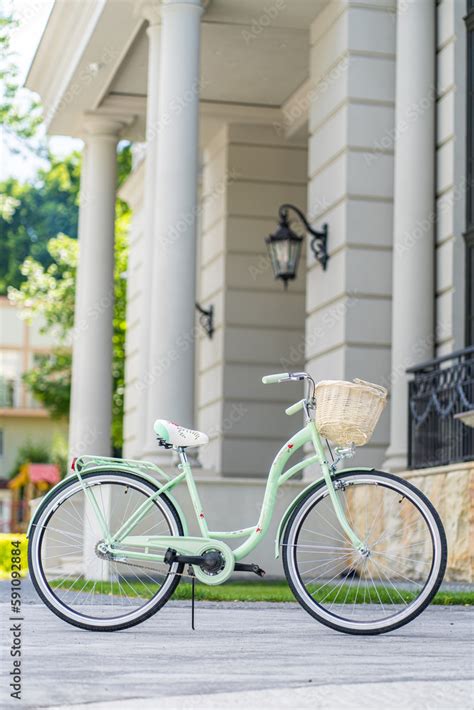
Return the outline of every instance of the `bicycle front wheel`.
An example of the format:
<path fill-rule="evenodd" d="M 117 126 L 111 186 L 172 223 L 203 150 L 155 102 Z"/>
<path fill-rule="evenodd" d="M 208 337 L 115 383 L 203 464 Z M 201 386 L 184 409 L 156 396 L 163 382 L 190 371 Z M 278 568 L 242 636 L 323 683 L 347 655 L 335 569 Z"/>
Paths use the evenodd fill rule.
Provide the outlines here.
<path fill-rule="evenodd" d="M 182 565 L 175 563 L 170 566 L 160 561 L 129 559 L 115 560 L 104 549 L 103 532 L 80 481 L 76 478 L 67 479 L 45 506 L 33 528 L 29 543 L 29 570 L 35 588 L 46 605 L 58 616 L 69 623 L 88 630 L 111 631 L 128 628 L 145 620 L 161 608 L 172 595 L 180 580 Z M 93 496 L 110 530 L 118 530 L 158 488 L 134 473 L 125 472 L 88 472 L 82 476 L 85 484 Z M 165 495 L 158 497 L 133 531 L 133 535 L 183 535 L 181 521 L 171 501 Z M 136 548 L 137 552 L 147 552 L 145 548 Z"/>
<path fill-rule="evenodd" d="M 336 475 L 334 481 L 337 494 L 351 526 L 367 548 L 362 553 L 355 549 L 339 524 L 325 482 L 310 491 L 295 509 L 287 525 L 283 541 L 283 563 L 289 584 L 298 601 L 318 621 L 338 631 L 354 634 L 378 634 L 396 629 L 411 621 L 426 608 L 438 590 L 446 568 L 447 548 L 445 533 L 438 514 L 428 499 L 410 483 L 393 475 L 377 471 L 366 472 L 354 470 Z"/>

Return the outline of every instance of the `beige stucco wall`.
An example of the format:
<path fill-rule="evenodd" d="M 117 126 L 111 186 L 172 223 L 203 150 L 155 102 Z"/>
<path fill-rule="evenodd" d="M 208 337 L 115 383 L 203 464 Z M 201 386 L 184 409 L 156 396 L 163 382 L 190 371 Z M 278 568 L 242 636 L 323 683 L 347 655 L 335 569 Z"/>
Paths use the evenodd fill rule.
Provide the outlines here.
<path fill-rule="evenodd" d="M 282 442 L 301 425 L 301 418 L 288 418 L 284 412 L 286 406 L 301 397 L 301 386 L 263 386 L 260 378 L 270 372 L 301 369 L 304 363 L 305 275 L 305 253 L 301 259 L 298 278 L 284 292 L 282 282 L 275 282 L 264 240 L 265 236 L 276 230 L 279 205 L 288 200 L 305 210 L 307 186 L 307 141 L 287 140 L 272 125 L 228 124 L 223 126 L 203 150 L 201 195 L 198 213 L 200 227 L 197 272 L 197 300 L 203 307 L 214 306 L 214 336 L 208 339 L 196 321 L 196 401 L 195 426 L 210 434 L 210 444 L 200 450 L 200 459 L 206 472 L 226 476 L 265 476 Z M 145 169 L 142 161 L 120 192 L 133 209 L 130 237 L 128 280 L 124 456 L 141 458 L 139 413 L 145 399 L 138 372 L 142 321 L 147 295 L 144 291 L 144 215 L 143 197 Z"/>
<path fill-rule="evenodd" d="M 435 338 L 437 355 L 441 356 L 464 346 L 464 313 L 465 245 L 463 235 L 465 227 L 466 125 L 466 30 L 464 20 L 467 3 L 454 0 L 441 0 L 438 5 L 437 62 L 437 84 L 435 96 L 422 97 L 418 110 L 431 109 L 432 101 L 436 99 L 437 146 L 436 157 L 436 211 L 432 214 L 436 220 L 436 329 Z"/>
<path fill-rule="evenodd" d="M 265 373 L 301 369 L 304 360 L 305 272 L 304 253 L 301 260 L 299 276 L 284 292 L 282 283 L 274 279 L 264 240 L 277 226 L 279 205 L 290 202 L 306 210 L 306 143 L 291 142 L 278 135 L 273 125 L 228 124 L 222 128 L 204 149 L 203 164 L 200 257 L 198 280 L 198 299 L 204 307 L 214 304 L 216 331 L 212 339 L 200 336 L 197 346 L 197 424 L 210 435 L 210 444 L 199 453 L 204 467 L 224 476 L 263 476 L 267 474 L 276 451 L 302 421 L 289 421 L 284 412 L 285 406 L 301 397 L 301 385 L 265 386 L 260 380 Z"/>
<path fill-rule="evenodd" d="M 308 369 L 316 379 L 350 379 L 358 377 L 381 383 L 389 383 L 391 362 L 391 317 L 394 119 L 395 73 L 395 32 L 394 3 L 376 3 L 364 6 L 342 0 L 328 4 L 316 18 L 311 27 L 310 73 L 311 89 L 314 94 L 310 109 L 308 212 L 315 224 L 328 223 L 330 259 L 326 273 L 312 260 L 308 261 L 307 286 L 306 353 Z M 377 466 L 382 463 L 389 440 L 389 412 L 387 407 L 370 444 L 357 456 L 356 464 Z"/>
<path fill-rule="evenodd" d="M 224 125 L 203 151 L 197 298 L 203 306 L 214 305 L 216 331 L 212 340 L 199 333 L 196 349 L 196 426 L 211 433 L 211 443 L 200 451 L 205 473 L 239 477 L 264 475 L 279 441 L 297 424 L 282 413 L 285 403 L 297 398 L 287 387 L 264 387 L 259 383 L 263 373 L 280 368 L 282 360 L 294 369 L 303 365 L 298 356 L 305 351 L 307 367 L 317 379 L 362 377 L 389 385 L 392 379 L 391 366 L 391 319 L 393 212 L 393 157 L 396 134 L 394 118 L 396 3 L 383 0 L 365 4 L 334 0 L 324 8 L 311 25 L 311 43 L 308 61 L 310 95 L 302 103 L 309 106 L 309 144 L 290 144 L 272 126 Z M 436 102 L 437 130 L 436 239 L 436 339 L 439 355 L 463 344 L 464 296 L 464 247 L 465 101 L 465 51 L 464 2 L 441 0 L 438 4 L 437 86 L 414 110 L 431 110 Z M 309 253 L 306 285 L 303 271 L 286 294 L 273 280 L 262 238 L 275 228 L 278 204 L 290 200 L 304 208 L 315 226 L 328 222 L 331 260 L 325 273 Z M 472 579 L 472 561 L 466 550 L 472 530 L 472 469 L 468 466 L 406 473 L 438 506 L 447 530 L 450 553 L 447 579 Z M 136 415 L 143 402 L 136 385 L 140 317 L 143 303 L 142 280 L 144 258 L 143 165 L 129 182 L 134 212 L 130 247 L 125 456 L 138 456 Z M 389 442 L 389 410 L 388 406 L 370 444 L 359 451 L 355 464 L 380 466 Z M 222 495 L 208 482 L 209 502 L 224 515 L 238 506 L 240 495 Z"/>

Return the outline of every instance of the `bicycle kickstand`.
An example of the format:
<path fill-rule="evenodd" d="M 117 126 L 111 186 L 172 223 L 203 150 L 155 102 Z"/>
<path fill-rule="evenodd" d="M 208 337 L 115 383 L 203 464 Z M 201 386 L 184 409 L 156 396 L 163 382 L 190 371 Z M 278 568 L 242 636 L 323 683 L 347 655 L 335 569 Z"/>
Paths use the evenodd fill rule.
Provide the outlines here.
<path fill-rule="evenodd" d="M 194 572 L 190 565 L 189 571 L 191 578 L 191 588 L 192 586 L 191 593 L 191 627 L 194 632 L 195 628 L 195 579 Z"/>

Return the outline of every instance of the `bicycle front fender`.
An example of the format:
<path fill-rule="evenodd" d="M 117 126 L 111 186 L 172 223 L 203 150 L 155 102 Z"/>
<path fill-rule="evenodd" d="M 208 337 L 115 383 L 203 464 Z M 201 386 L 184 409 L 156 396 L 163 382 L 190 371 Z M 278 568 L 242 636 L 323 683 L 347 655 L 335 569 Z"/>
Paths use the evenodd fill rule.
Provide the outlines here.
<path fill-rule="evenodd" d="M 60 490 L 73 479 L 86 478 L 88 474 L 107 471 L 111 471 L 111 465 L 103 465 L 89 468 L 85 471 L 81 472 L 73 472 L 50 489 L 41 499 L 41 501 L 30 522 L 26 534 L 28 539 L 32 528 L 36 523 L 50 499 Z M 120 466 L 119 464 L 113 466 L 113 470 L 123 473 L 131 473 L 153 484 L 158 491 L 162 486 L 160 481 L 140 470 L 132 468 L 129 466 Z M 184 513 L 180 505 L 168 489 L 165 494 L 175 508 L 182 524 L 184 535 L 189 535 L 189 527 Z M 163 472 L 163 477 L 166 483 L 169 479 Z M 156 472 L 160 473 L 159 468 Z"/>
<path fill-rule="evenodd" d="M 303 489 L 287 508 L 279 524 L 275 540 L 275 558 L 279 558 L 281 544 L 288 522 L 294 510 L 308 493 L 316 489 L 324 480 L 323 476 L 316 481 L 311 483 Z M 374 470 L 374 467 L 353 467 L 351 468 L 347 468 L 337 471 L 338 474 L 351 471 L 361 471 L 365 472 Z"/>

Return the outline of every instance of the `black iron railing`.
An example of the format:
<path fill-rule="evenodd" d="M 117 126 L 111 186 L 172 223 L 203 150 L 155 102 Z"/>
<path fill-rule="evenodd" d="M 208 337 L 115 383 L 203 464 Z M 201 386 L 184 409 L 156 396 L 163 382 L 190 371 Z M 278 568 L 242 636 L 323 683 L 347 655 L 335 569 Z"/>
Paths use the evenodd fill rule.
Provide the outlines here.
<path fill-rule="evenodd" d="M 408 464 L 410 468 L 420 468 L 445 465 L 474 459 L 474 430 L 453 415 L 474 410 L 474 347 L 470 347 L 411 368 L 406 371 L 414 377 L 409 383 L 408 400 L 409 398 Z"/>

